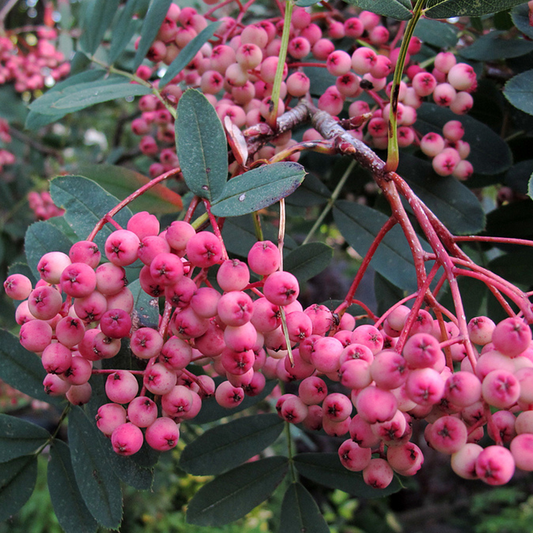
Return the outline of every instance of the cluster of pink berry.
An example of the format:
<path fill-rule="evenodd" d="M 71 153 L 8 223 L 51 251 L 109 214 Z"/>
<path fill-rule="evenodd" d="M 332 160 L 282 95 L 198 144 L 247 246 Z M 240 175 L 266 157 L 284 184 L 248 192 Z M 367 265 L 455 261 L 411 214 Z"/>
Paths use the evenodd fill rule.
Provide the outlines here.
<path fill-rule="evenodd" d="M 483 347 L 474 368 L 461 343 L 457 326 L 452 322 L 446 323 L 446 337 L 442 334 L 438 323 L 428 312 L 421 310 L 400 355 L 394 348 L 410 313 L 409 307 L 398 306 L 389 313 L 379 329 L 371 325 L 358 326 L 352 331 L 340 331 L 332 337 L 310 336 L 301 342 L 295 359 L 309 365 L 313 372 L 301 381 L 297 395 L 287 394 L 279 399 L 277 409 L 285 420 L 302 424 L 309 429 L 323 429 L 327 434 L 339 437 L 349 434 L 349 438 L 341 444 L 338 452 L 342 464 L 351 471 L 362 471 L 365 481 L 374 488 L 385 488 L 392 480 L 395 472 L 401 475 L 415 475 L 425 459 L 419 446 L 411 441 L 414 420 L 426 420 L 424 438 L 430 447 L 451 457 L 452 470 L 465 479 L 480 479 L 491 485 L 505 484 L 512 478 L 516 467 L 525 471 L 533 471 L 533 394 L 533 353 L 530 327 L 519 318 L 508 318 L 496 325 L 486 317 L 473 318 L 469 324 L 470 341 Z M 341 383 L 349 392 L 328 392 L 327 384 L 315 371 Z M 482 448 L 478 443 L 484 436 L 484 425 L 495 445 Z M 452 371 L 451 360 L 460 365 L 460 370 Z M 444 350 L 448 350 L 449 366 Z M 357 413 L 351 417 L 354 405 Z M 510 442 L 510 451 L 504 445 Z"/>
<path fill-rule="evenodd" d="M 94 242 L 82 241 L 73 245 L 68 253 L 48 252 L 37 265 L 41 278 L 34 288 L 27 277 L 14 273 L 3 283 L 8 296 L 21 302 L 16 312 L 22 346 L 40 355 L 47 374 L 44 385 L 47 394 L 64 395 L 74 404 L 85 404 L 91 397 L 90 377 L 94 374 L 107 374 L 105 392 L 110 402 L 99 407 L 96 425 L 110 438 L 115 451 L 125 456 L 138 452 L 144 441 L 161 452 L 177 445 L 180 423 L 198 415 L 205 397 L 214 396 L 219 405 L 229 409 L 264 390 L 266 379 L 300 381 L 297 393 L 281 395 L 275 406 L 283 420 L 338 437 L 350 436 L 339 448 L 339 459 L 348 470 L 361 471 L 367 484 L 380 489 L 390 484 L 394 474 L 413 475 L 423 463 L 421 447 L 410 441 L 414 420 L 426 420 L 425 437 L 430 447 L 450 456 L 453 470 L 460 476 L 493 484 L 507 483 L 517 468 L 533 472 L 533 353 L 531 329 L 520 318 L 508 318 L 497 325 L 483 316 L 469 321 L 469 340 L 463 339 L 455 322 L 440 323 L 424 310 L 419 310 L 413 322 L 411 309 L 396 304 L 374 325 L 357 325 L 354 317 L 346 313 L 339 319 L 324 305 L 312 305 L 304 310 L 298 301 L 299 287 L 296 277 L 280 268 L 280 250 L 270 241 L 257 242 L 250 250 L 246 262 L 226 258 L 222 240 L 210 231 L 197 232 L 188 222 L 175 221 L 163 232 L 156 217 L 143 211 L 131 217 L 126 228 L 113 231 L 105 242 L 106 263 Z M 153 299 L 165 298 L 157 329 L 142 325 L 134 309 L 134 298 L 126 283 L 124 267 L 141 262 L 139 285 Z M 128 339 L 132 356 L 145 363 L 144 370 L 107 370 L 99 361 L 117 356 L 124 339 Z M 484 435 L 485 424 L 495 444 L 482 449 L 477 443 Z M 468 356 L 465 341 L 480 346 L 480 354 Z M 215 266 L 218 289 L 214 288 L 206 275 Z M 203 374 L 190 372 L 189 365 L 203 368 Z M 261 279 L 253 282 L 250 270 Z"/>
<path fill-rule="evenodd" d="M 290 39 L 281 88 L 278 113 L 282 114 L 292 100 L 309 94 L 311 81 L 304 71 L 304 66 L 321 66 L 336 78 L 335 84 L 328 87 L 318 100 L 318 107 L 336 117 L 347 107 L 350 118 L 365 116 L 362 124 L 351 130 L 352 134 L 375 148 L 386 148 L 389 116 L 389 100 L 391 84 L 386 82 L 397 61 L 400 49 L 387 44 L 391 35 L 378 15 L 365 11 L 344 21 L 337 20 L 327 13 L 312 14 L 303 8 L 295 8 L 291 24 Z M 183 87 L 198 87 L 211 102 L 222 121 L 226 115 L 240 128 L 251 127 L 267 119 L 272 109 L 272 90 L 279 59 L 283 21 L 273 22 L 266 20 L 243 27 L 230 17 L 223 17 L 221 26 L 215 36 L 218 44 L 206 43 L 189 64 L 162 92 L 173 106 L 179 100 Z M 450 51 L 436 55 L 433 71 L 428 72 L 415 63 L 409 65 L 411 55 L 416 55 L 421 49 L 421 41 L 414 36 L 410 42 L 406 61 L 408 81 L 400 83 L 398 111 L 398 140 L 400 147 L 423 144 L 415 128 L 417 110 L 427 97 L 440 106 L 448 107 L 456 114 L 466 114 L 474 104 L 470 93 L 477 88 L 476 74 L 470 65 L 458 62 Z M 187 44 L 208 25 L 208 20 L 191 7 L 181 9 L 173 3 L 147 56 L 152 62 L 170 64 Z M 132 122 L 133 133 L 143 136 L 139 146 L 144 154 L 155 156 L 160 153 L 161 162 L 154 165 L 150 172 L 158 176 L 175 156 L 171 148 L 165 147 L 162 151 L 157 142 L 173 142 L 172 116 L 155 97 L 147 96 L 140 100 L 141 117 Z M 430 148 L 422 150 L 433 159 L 433 166 L 440 175 L 454 175 L 465 180 L 473 171 L 471 163 L 463 162 L 468 154 L 468 144 L 461 140 L 456 129 L 445 133 L 446 142 L 436 133 Z M 267 158 L 295 143 L 289 132 L 283 135 L 272 145 L 264 147 L 256 157 Z M 353 52 L 335 49 L 334 39 L 353 38 Z M 143 64 L 137 74 L 144 79 L 149 79 L 155 70 Z M 321 138 L 317 131 L 310 129 L 304 135 L 304 140 Z M 155 122 L 158 136 L 149 134 Z M 369 96 L 374 103 L 372 107 L 368 104 Z"/>
<path fill-rule="evenodd" d="M 40 193 L 36 191 L 31 191 L 28 195 L 28 201 L 30 209 L 33 211 L 38 220 L 47 220 L 54 217 L 63 215 L 64 211 L 63 209 L 57 207 L 54 203 L 49 192 L 44 190 Z"/>
<path fill-rule="evenodd" d="M 265 387 L 265 376 L 259 372 L 267 357 L 262 344 L 268 344 L 255 326 L 255 322 L 272 324 L 279 330 L 272 342 L 272 349 L 279 350 L 280 328 L 279 305 L 297 304 L 298 284 L 295 277 L 286 272 L 278 272 L 280 257 L 278 249 L 270 242 L 259 243 L 251 250 L 248 260 L 253 271 L 265 277 L 261 283 L 265 296 L 255 303 L 243 289 L 259 292 L 251 282 L 247 264 L 237 260 L 223 260 L 223 244 L 212 232 L 197 232 L 186 222 L 175 222 L 161 234 L 157 217 L 144 212 L 132 216 L 126 228 L 113 232 L 106 241 L 105 254 L 109 262 L 100 264 L 101 254 L 93 241 L 82 241 L 74 244 L 67 255 L 61 252 L 49 252 L 42 257 L 37 267 L 41 277 L 34 289 L 28 277 L 14 273 L 4 283 L 6 294 L 16 300 L 23 300 L 16 310 L 16 320 L 21 325 L 20 342 L 27 349 L 39 354 L 47 374 L 44 383 L 46 393 L 66 396 L 72 403 L 81 405 L 89 400 L 92 392 L 89 380 L 94 373 L 108 373 L 105 390 L 111 403 L 100 407 L 97 426 L 111 438 L 115 451 L 124 455 L 137 453 L 144 440 L 155 449 L 166 450 L 175 446 L 179 435 L 179 423 L 196 415 L 200 410 L 203 398 L 214 394 L 217 402 L 224 407 L 237 406 L 246 394 L 256 395 Z M 124 267 L 138 260 L 143 263 L 139 278 L 142 289 L 153 298 L 165 297 L 166 309 L 158 329 L 140 327 L 134 312 L 134 298 L 126 283 Z M 98 360 L 113 358 L 120 351 L 122 338 L 129 338 L 129 346 L 134 357 L 147 362 L 143 371 L 107 370 L 99 368 Z M 212 374 L 224 375 L 228 379 L 217 386 L 210 375 L 196 376 L 185 368 L 192 362 L 198 365 L 213 364 Z M 206 280 L 207 269 L 218 264 L 217 280 L 224 294 L 211 287 Z M 195 268 L 202 269 L 195 280 L 191 277 Z M 158 398 L 164 416 L 158 416 Z M 143 378 L 141 388 L 136 376 Z"/>
<path fill-rule="evenodd" d="M 11 165 L 15 162 L 15 158 L 14 154 L 5 149 L 1 148 L 0 151 L 0 173 L 5 165 Z M 11 136 L 9 132 L 9 125 L 7 121 L 3 119 L 0 119 L 0 142 L 7 144 L 11 142 Z"/>
<path fill-rule="evenodd" d="M 33 91 L 45 88 L 47 76 L 51 78 L 54 82 L 67 76 L 70 70 L 70 64 L 61 52 L 57 50 L 52 41 L 57 39 L 57 33 L 54 29 L 42 27 L 35 34 L 31 33 L 31 39 L 25 38 L 23 34 L 17 34 L 11 38 L 7 36 L 0 37 L 0 84 L 13 83 L 16 91 L 20 93 L 27 91 Z M 29 44 L 35 40 L 36 44 Z"/>

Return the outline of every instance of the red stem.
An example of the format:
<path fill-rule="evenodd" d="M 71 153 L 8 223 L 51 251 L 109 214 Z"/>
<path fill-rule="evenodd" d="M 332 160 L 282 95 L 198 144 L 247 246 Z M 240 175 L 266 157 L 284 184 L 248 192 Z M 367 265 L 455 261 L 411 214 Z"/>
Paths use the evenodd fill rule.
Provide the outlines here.
<path fill-rule="evenodd" d="M 144 185 L 131 194 L 112 209 L 97 223 L 86 240 L 92 241 L 98 233 L 102 229 L 106 222 L 111 222 L 111 218 L 137 198 L 156 185 L 169 178 L 181 172 L 181 168 L 175 168 L 155 178 Z"/>
<path fill-rule="evenodd" d="M 380 230 L 374 239 L 359 268 L 357 273 L 343 302 L 335 311 L 337 313 L 342 314 L 352 302 L 355 293 L 379 245 L 385 236 L 397 222 L 394 217 L 390 217 Z"/>
<path fill-rule="evenodd" d="M 210 204 L 208 200 L 204 199 L 203 201 L 207 211 L 211 225 L 212 225 L 214 233 L 220 241 L 222 248 L 222 257 L 225 261 L 229 258 L 223 239 L 221 234 L 219 225 L 216 219 L 212 213 Z M 218 220 L 223 222 L 224 219 L 220 219 Z"/>

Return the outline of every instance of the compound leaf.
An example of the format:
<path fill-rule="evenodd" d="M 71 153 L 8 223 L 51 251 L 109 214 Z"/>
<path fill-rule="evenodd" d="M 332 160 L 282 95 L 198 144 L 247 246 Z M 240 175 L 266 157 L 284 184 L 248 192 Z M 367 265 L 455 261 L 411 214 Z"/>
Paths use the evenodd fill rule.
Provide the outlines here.
<path fill-rule="evenodd" d="M 244 516 L 272 494 L 275 489 L 282 481 L 288 469 L 288 459 L 284 457 L 271 457 L 242 465 L 217 477 L 200 489 L 189 503 L 187 513 L 187 523 L 205 526 L 219 526 L 228 524 Z"/>
<path fill-rule="evenodd" d="M 234 468 L 263 450 L 274 442 L 281 432 L 284 426 L 283 422 L 277 414 L 265 414 L 237 419 L 208 430 L 185 448 L 181 455 L 180 466 L 187 472 L 194 475 L 215 475 Z"/>

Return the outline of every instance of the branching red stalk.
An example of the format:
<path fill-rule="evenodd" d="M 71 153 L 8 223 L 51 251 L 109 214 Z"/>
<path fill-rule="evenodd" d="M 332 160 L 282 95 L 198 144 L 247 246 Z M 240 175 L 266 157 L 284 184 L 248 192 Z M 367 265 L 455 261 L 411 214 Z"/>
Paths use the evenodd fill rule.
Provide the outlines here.
<path fill-rule="evenodd" d="M 178 167 L 167 172 L 155 178 L 138 189 L 112 209 L 97 223 L 86 240 L 92 241 L 98 233 L 104 226 L 106 222 L 111 222 L 112 217 L 116 215 L 121 210 L 147 191 L 163 181 L 181 172 L 181 169 Z"/>
<path fill-rule="evenodd" d="M 365 255 L 363 260 L 343 302 L 334 312 L 338 313 L 341 317 L 344 312 L 351 304 L 355 293 L 379 245 L 385 236 L 397 222 L 394 217 L 390 217 L 382 227 L 372 243 L 368 251 Z"/>
<path fill-rule="evenodd" d="M 209 217 L 209 219 L 215 235 L 219 240 L 221 244 L 222 248 L 222 258 L 225 260 L 229 258 L 222 236 L 220 230 L 219 224 L 216 219 L 212 213 L 210 204 L 208 200 L 204 199 L 203 201 L 207 212 Z M 224 219 L 219 219 L 219 222 L 223 223 Z"/>

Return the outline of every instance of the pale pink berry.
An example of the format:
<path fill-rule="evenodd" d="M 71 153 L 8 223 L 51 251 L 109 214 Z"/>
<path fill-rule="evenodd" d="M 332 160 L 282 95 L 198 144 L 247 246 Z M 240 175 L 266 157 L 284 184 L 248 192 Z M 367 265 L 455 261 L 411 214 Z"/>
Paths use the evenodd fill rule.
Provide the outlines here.
<path fill-rule="evenodd" d="M 117 454 L 125 456 L 133 455 L 141 449 L 144 439 L 142 431 L 135 425 L 129 422 L 121 425 L 116 428 L 111 435 L 111 442 L 114 450 Z"/>
<path fill-rule="evenodd" d="M 344 467 L 351 471 L 361 471 L 368 466 L 371 460 L 371 450 L 368 448 L 362 448 L 350 438 L 342 443 L 338 450 L 338 454 L 341 462 Z"/>
<path fill-rule="evenodd" d="M 376 489 L 383 489 L 390 485 L 394 476 L 394 473 L 391 467 L 386 460 L 378 458 L 373 458 L 367 466 L 363 470 L 363 478 L 366 484 Z"/>
<path fill-rule="evenodd" d="M 145 437 L 149 446 L 158 451 L 167 451 L 175 448 L 178 442 L 180 433 L 178 424 L 168 417 L 161 417 L 156 419 L 153 423 L 146 428 Z"/>
<path fill-rule="evenodd" d="M 512 453 L 507 449 L 501 446 L 489 446 L 482 451 L 477 458 L 476 463 L 476 473 L 481 480 L 491 485 L 502 485 L 507 483 L 513 476 L 515 469 L 515 462 Z"/>
<path fill-rule="evenodd" d="M 96 416 L 96 423 L 99 430 L 109 437 L 117 427 L 126 423 L 126 411 L 122 405 L 115 403 L 110 403 L 100 406 Z"/>
<path fill-rule="evenodd" d="M 72 262 L 68 256 L 61 252 L 48 252 L 42 256 L 38 263 L 37 268 L 42 279 L 51 284 L 59 284 L 63 270 Z"/>
<path fill-rule="evenodd" d="M 118 266 L 126 266 L 132 264 L 137 258 L 137 256 L 140 240 L 135 233 L 127 230 L 115 230 L 107 239 L 105 245 L 105 254 L 109 261 Z"/>
<path fill-rule="evenodd" d="M 30 280 L 25 276 L 21 274 L 12 274 L 5 280 L 3 285 L 6 293 L 9 298 L 16 300 L 25 300 L 29 295 L 32 289 L 32 285 Z"/>
<path fill-rule="evenodd" d="M 477 444 L 473 443 L 467 443 L 459 450 L 451 455 L 451 465 L 452 469 L 456 474 L 465 479 L 477 479 L 478 477 L 476 470 L 476 462 L 479 455 L 483 450 L 483 448 Z"/>
<path fill-rule="evenodd" d="M 107 397 L 113 402 L 121 404 L 126 404 L 133 400 L 137 394 L 139 387 L 136 377 L 131 372 L 124 370 L 117 370 L 117 371 L 109 375 L 106 381 L 105 388 Z"/>
<path fill-rule="evenodd" d="M 512 318 L 510 317 L 500 322 L 493 331 L 492 338 L 492 342 L 497 350 L 509 357 L 515 357 L 525 350 L 530 345 L 532 338 L 531 329 L 524 321 L 518 318 Z"/>

